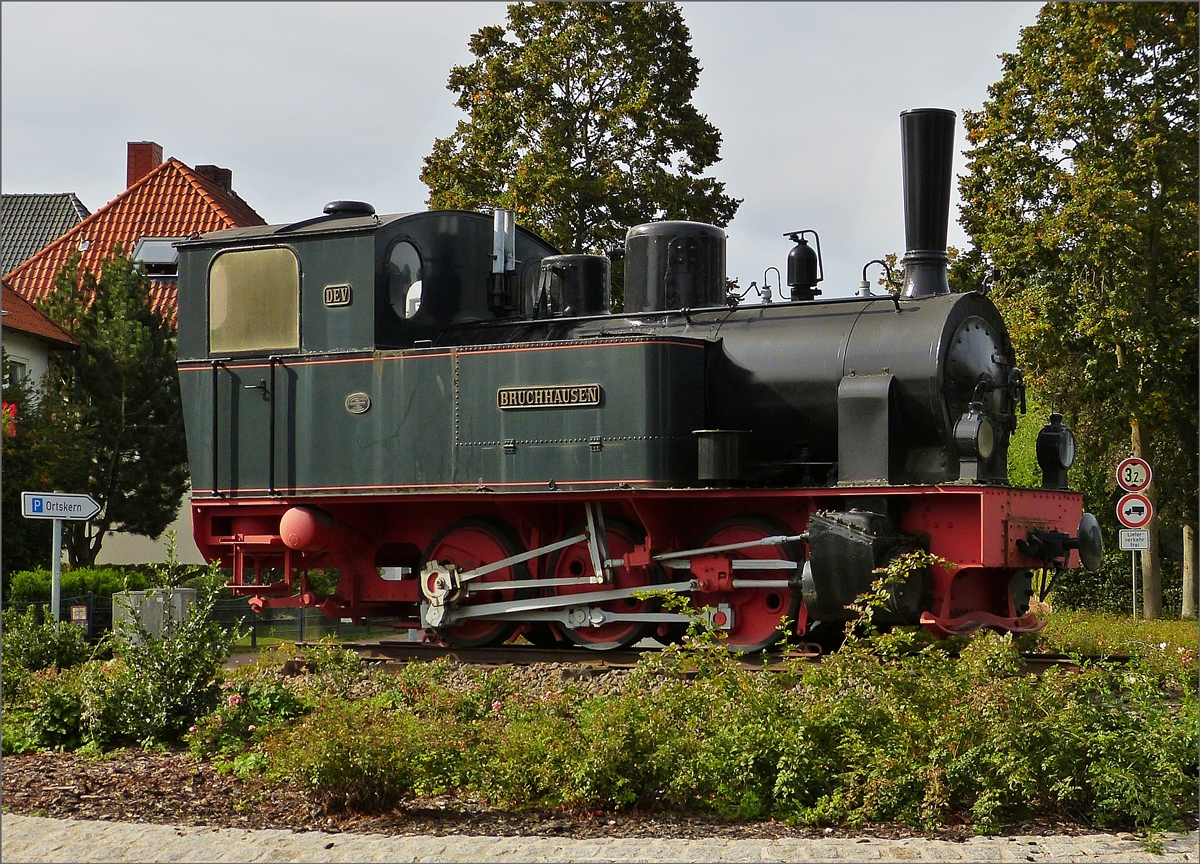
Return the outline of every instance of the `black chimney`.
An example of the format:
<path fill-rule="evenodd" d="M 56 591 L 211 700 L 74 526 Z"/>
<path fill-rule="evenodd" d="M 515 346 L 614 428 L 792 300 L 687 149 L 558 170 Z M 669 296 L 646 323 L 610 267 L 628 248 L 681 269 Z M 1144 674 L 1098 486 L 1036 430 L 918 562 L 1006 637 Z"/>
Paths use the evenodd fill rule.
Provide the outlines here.
<path fill-rule="evenodd" d="M 196 173 L 220 187 L 225 193 L 232 193 L 232 170 L 214 165 L 197 165 L 195 169 Z"/>
<path fill-rule="evenodd" d="M 904 211 L 906 240 L 904 297 L 917 298 L 950 293 L 947 276 L 947 235 L 952 174 L 955 113 L 947 109 L 922 108 L 906 110 L 900 114 L 903 169 Z"/>

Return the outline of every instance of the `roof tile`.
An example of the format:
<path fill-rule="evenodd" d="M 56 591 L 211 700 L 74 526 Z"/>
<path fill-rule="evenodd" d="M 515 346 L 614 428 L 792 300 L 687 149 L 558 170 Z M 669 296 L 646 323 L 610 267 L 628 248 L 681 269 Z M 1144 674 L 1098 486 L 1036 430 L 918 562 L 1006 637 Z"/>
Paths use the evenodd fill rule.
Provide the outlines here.
<path fill-rule="evenodd" d="M 267 224 L 237 193 L 228 192 L 172 157 L 161 164 L 106 205 L 41 250 L 5 276 L 5 282 L 26 300 L 37 302 L 52 293 L 56 276 L 74 253 L 81 254 L 81 268 L 97 273 L 102 262 L 119 243 L 128 255 L 141 237 L 184 237 L 211 231 Z M 177 286 L 172 282 L 151 282 L 150 295 L 152 307 L 174 324 L 177 300 Z"/>
<path fill-rule="evenodd" d="M 45 340 L 55 347 L 76 347 L 79 342 L 7 285 L 3 283 L 2 294 L 3 317 L 2 319 L 3 329 L 29 334 Z"/>

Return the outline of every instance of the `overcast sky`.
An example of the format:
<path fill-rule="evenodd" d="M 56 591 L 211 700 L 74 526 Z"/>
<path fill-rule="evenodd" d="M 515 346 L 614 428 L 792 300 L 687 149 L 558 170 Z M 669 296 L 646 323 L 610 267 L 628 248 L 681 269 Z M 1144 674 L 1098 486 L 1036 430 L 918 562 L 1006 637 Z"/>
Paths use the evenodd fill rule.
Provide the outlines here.
<path fill-rule="evenodd" d="M 469 62 L 468 36 L 480 27 L 504 22 L 504 3 L 301 4 L 279 3 L 2 3 L 0 178 L 4 192 L 75 192 L 93 212 L 125 189 L 126 141 L 151 140 L 188 165 L 213 163 L 232 169 L 237 192 L 270 223 L 282 223 L 318 215 L 327 200 L 369 200 L 381 214 L 423 209 L 429 192 L 417 177 L 436 137 L 448 135 L 462 116 L 445 85 L 450 66 Z M 681 4 L 702 71 L 694 102 L 723 133 L 722 160 L 711 171 L 743 205 L 728 229 L 729 276 L 761 283 L 766 266 L 784 267 L 789 247 L 782 232 L 813 227 L 820 232 L 827 270 L 826 297 L 853 293 L 866 261 L 903 248 L 898 113 L 909 107 L 946 107 L 960 112 L 959 151 L 964 149 L 960 110 L 979 108 L 1000 72 L 999 53 L 1016 49 L 1020 28 L 1035 22 L 1038 3 L 702 3 Z M 949 242 L 966 245 L 953 211 Z"/>

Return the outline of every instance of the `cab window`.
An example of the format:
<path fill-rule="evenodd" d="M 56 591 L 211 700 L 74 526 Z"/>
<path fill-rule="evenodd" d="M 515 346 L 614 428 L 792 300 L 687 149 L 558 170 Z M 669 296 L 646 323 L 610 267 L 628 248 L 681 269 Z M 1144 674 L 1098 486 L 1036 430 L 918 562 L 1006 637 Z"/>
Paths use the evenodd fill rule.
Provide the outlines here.
<path fill-rule="evenodd" d="M 287 248 L 270 248 L 221 253 L 213 260 L 209 276 L 209 353 L 267 352 L 299 349 L 299 265 L 295 254 Z"/>
<path fill-rule="evenodd" d="M 423 272 L 421 256 L 415 245 L 408 241 L 400 241 L 393 246 L 388 261 L 389 290 L 390 302 L 395 313 L 402 321 L 416 316 L 421 308 Z"/>

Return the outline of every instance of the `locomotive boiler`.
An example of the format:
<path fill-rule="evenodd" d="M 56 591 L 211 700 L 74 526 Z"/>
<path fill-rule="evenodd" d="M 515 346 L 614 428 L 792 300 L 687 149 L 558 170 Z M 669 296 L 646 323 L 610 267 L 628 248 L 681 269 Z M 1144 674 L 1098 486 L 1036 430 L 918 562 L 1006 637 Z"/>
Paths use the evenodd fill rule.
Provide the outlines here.
<path fill-rule="evenodd" d="M 1028 609 L 1032 569 L 1098 565 L 1100 530 L 1067 483 L 1074 441 L 1057 414 L 1038 436 L 1041 489 L 1014 488 L 1007 477 L 1007 446 L 1024 406 L 1022 377 L 1004 323 L 984 294 L 949 292 L 946 253 L 954 113 L 920 108 L 901 114 L 907 250 L 903 291 L 820 300 L 820 239 L 794 231 L 784 302 L 741 305 L 727 292 L 724 231 L 714 226 L 675 220 L 633 226 L 626 239 L 624 310 L 610 313 L 610 260 L 602 255 L 564 254 L 515 223 L 510 212 L 427 211 L 381 217 L 361 202 L 333 202 L 321 216 L 298 223 L 219 231 L 180 243 L 178 352 L 192 479 L 194 532 L 203 554 L 232 568 L 232 589 L 256 606 L 316 606 L 329 616 L 380 619 L 463 646 L 495 645 L 523 633 L 531 642 L 603 649 L 677 638 L 689 616 L 656 598 L 680 594 L 739 651 L 761 651 L 785 635 L 825 642 L 840 634 L 849 604 L 897 554 L 923 548 L 948 561 L 891 586 L 884 622 L 923 625 L 942 635 L 986 627 L 1021 633 L 1043 625 Z M 318 596 L 307 576 L 314 569 L 337 571 L 336 591 Z"/>

